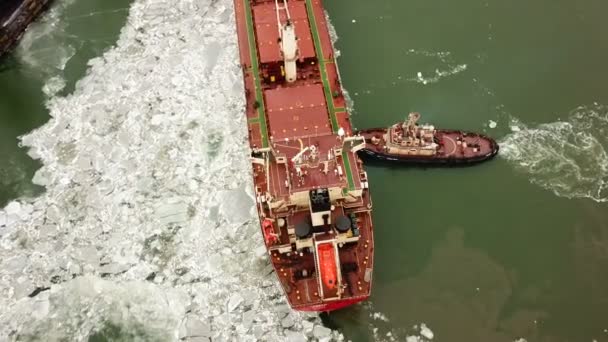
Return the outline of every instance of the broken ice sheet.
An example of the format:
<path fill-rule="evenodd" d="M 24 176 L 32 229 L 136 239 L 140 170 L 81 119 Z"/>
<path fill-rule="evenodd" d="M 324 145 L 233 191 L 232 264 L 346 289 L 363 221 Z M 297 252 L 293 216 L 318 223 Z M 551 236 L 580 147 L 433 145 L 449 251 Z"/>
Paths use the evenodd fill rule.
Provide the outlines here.
<path fill-rule="evenodd" d="M 156 217 L 162 225 L 167 225 L 173 223 L 179 223 L 184 222 L 188 220 L 188 205 L 182 201 L 182 199 L 174 197 L 160 202 L 156 205 L 155 212 Z"/>
<path fill-rule="evenodd" d="M 254 252 L 263 242 L 254 212 L 244 110 L 244 97 L 231 0 L 166 2 L 154 0 L 135 0 L 117 45 L 89 63 L 89 71 L 70 96 L 49 98 L 50 121 L 21 140 L 44 165 L 36 180 L 48 189 L 30 206 L 21 201 L 0 212 L 0 232 L 0 288 L 20 296 L 32 289 L 50 288 L 32 297 L 0 296 L 0 341 L 15 333 L 50 340 L 86 341 L 92 335 L 115 331 L 152 341 L 176 340 L 181 336 L 200 340 L 283 341 L 289 339 L 334 338 L 337 334 L 322 326 L 319 317 L 290 311 L 272 272 L 261 271 L 268 267 Z M 208 137 L 211 131 L 218 135 L 213 158 L 209 157 Z M 312 320 L 314 328 L 303 331 L 302 316 Z M 288 315 L 294 322 L 287 330 L 281 326 L 281 320 Z"/>
<path fill-rule="evenodd" d="M 251 210 L 253 207 L 253 199 L 247 192 L 247 184 L 236 189 L 221 192 L 220 200 L 220 212 L 228 221 L 235 223 L 243 223 L 252 217 Z"/>

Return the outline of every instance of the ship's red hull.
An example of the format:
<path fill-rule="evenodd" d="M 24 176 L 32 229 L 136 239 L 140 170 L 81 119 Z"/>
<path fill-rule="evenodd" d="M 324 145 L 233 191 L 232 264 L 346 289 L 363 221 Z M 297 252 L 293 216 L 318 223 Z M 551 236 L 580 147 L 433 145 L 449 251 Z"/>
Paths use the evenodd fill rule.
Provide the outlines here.
<path fill-rule="evenodd" d="M 303 311 L 330 311 L 339 309 L 367 299 L 371 292 L 374 248 L 371 199 L 366 174 L 356 152 L 364 145 L 363 139 L 354 135 L 341 84 L 325 14 L 321 0 L 234 0 L 239 49 L 247 103 L 245 111 L 249 133 L 256 207 L 269 258 L 288 302 L 293 309 Z M 292 55 L 284 46 L 297 45 L 296 77 L 287 56 Z M 296 41 L 283 33 L 295 28 Z"/>
<path fill-rule="evenodd" d="M 370 297 L 366 296 L 364 297 L 356 298 L 345 300 L 340 300 L 314 305 L 301 307 L 297 309 L 300 311 L 313 312 L 328 312 L 344 308 L 366 300 Z"/>

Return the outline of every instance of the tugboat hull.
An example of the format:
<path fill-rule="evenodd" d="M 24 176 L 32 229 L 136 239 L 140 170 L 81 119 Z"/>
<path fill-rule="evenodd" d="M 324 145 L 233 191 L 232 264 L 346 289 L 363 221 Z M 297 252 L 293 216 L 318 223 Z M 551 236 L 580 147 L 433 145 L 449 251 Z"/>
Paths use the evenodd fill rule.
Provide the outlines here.
<path fill-rule="evenodd" d="M 426 156 L 414 155 L 406 155 L 386 152 L 386 149 L 380 148 L 372 143 L 371 138 L 375 136 L 386 134 L 387 130 L 378 128 L 359 131 L 358 133 L 364 136 L 366 140 L 366 147 L 358 152 L 361 158 L 372 161 L 379 161 L 385 163 L 395 163 L 407 165 L 429 166 L 444 167 L 470 166 L 493 159 L 499 153 L 499 146 L 494 139 L 484 135 L 470 132 L 466 132 L 454 130 L 437 130 L 435 139 L 437 143 L 443 144 L 442 149 L 442 153 Z M 458 137 L 463 137 L 464 141 L 468 141 L 472 145 L 476 146 L 477 151 L 467 150 L 462 154 L 462 148 L 458 146 L 457 141 Z"/>

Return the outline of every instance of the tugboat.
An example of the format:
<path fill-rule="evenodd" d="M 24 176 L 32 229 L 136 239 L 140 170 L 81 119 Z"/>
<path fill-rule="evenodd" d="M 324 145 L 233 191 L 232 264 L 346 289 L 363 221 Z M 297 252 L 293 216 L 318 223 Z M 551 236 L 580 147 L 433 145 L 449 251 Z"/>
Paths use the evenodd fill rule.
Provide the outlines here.
<path fill-rule="evenodd" d="M 6 52 L 18 41 L 29 24 L 36 19 L 38 15 L 46 9 L 51 0 L 0 0 L 0 57 Z"/>
<path fill-rule="evenodd" d="M 410 113 L 406 121 L 398 123 L 387 128 L 366 129 L 358 132 L 365 139 L 366 145 L 359 153 L 363 156 L 370 157 L 382 161 L 424 165 L 454 166 L 461 165 L 471 165 L 491 159 L 498 153 L 499 147 L 495 140 L 485 135 L 457 130 L 448 130 L 436 129 L 431 125 L 418 125 L 417 121 L 421 118 L 419 113 Z"/>
<path fill-rule="evenodd" d="M 366 173 L 356 152 L 366 146 L 363 137 L 354 135 L 347 111 L 322 0 L 234 0 L 240 57 L 244 78 L 247 120 L 256 206 L 265 247 L 287 300 L 293 309 L 303 311 L 329 311 L 339 309 L 367 299 L 371 293 L 374 249 L 371 200 Z"/>

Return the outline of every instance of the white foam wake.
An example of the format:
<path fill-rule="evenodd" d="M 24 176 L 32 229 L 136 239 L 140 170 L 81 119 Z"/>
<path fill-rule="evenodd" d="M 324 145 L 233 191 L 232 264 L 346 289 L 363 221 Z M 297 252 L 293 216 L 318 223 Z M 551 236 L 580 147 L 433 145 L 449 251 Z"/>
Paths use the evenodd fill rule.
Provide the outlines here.
<path fill-rule="evenodd" d="M 367 88 L 360 93 L 355 91 L 354 96 L 368 94 L 412 82 L 424 85 L 436 83 L 444 79 L 466 71 L 468 67 L 467 64 L 457 63 L 449 51 L 440 51 L 436 52 L 423 50 L 410 49 L 405 51 L 405 54 L 416 60 L 413 64 L 419 65 L 423 65 L 428 63 L 428 67 L 422 69 L 414 74 L 408 75 L 394 75 L 392 80 L 379 83 L 370 82 L 368 90 Z"/>
<path fill-rule="evenodd" d="M 48 189 L 38 199 L 13 201 L 0 214 L 0 340 L 36 339 L 82 341 L 91 336 L 120 333 L 124 340 L 255 341 L 303 341 L 312 336 L 326 340 L 335 334 L 320 325 L 319 317 L 292 312 L 287 306 L 266 259 L 264 250 L 249 191 L 252 187 L 247 147 L 243 89 L 231 0 L 186 0 L 172 3 L 163 0 L 135 0 L 117 46 L 89 63 L 90 69 L 73 94 L 64 98 L 53 97 L 49 102 L 51 121 L 21 139 L 32 155 L 41 159 L 44 165 L 33 178 Z"/>
<path fill-rule="evenodd" d="M 16 49 L 17 55 L 20 61 L 26 65 L 33 72 L 44 79 L 46 83 L 43 89 L 44 93 L 48 96 L 54 95 L 60 91 L 65 87 L 65 81 L 61 75 L 67 64 L 76 53 L 78 48 L 75 41 L 71 38 L 67 32 L 67 23 L 65 19 L 65 13 L 68 8 L 75 3 L 75 0 L 65 0 L 53 4 L 48 13 L 44 15 L 36 22 L 31 25 L 25 33 Z"/>
<path fill-rule="evenodd" d="M 551 191 L 560 196 L 570 198 L 588 198 L 598 202 L 608 202 L 608 106 L 596 104 L 588 106 L 581 106 L 572 111 L 564 121 L 542 124 L 535 127 L 528 127 L 516 120 L 511 123 L 512 132 L 501 141 L 501 156 L 514 163 L 518 169 L 530 174 L 531 182 Z"/>
<path fill-rule="evenodd" d="M 438 60 L 440 65 L 432 71 L 419 71 L 415 77 L 408 78 L 408 81 L 413 81 L 424 85 L 438 82 L 443 78 L 451 76 L 465 71 L 467 68 L 467 64 L 457 64 L 453 59 L 450 52 L 444 51 L 435 52 L 411 49 L 406 52 L 407 55 L 420 56 L 435 58 Z"/>

